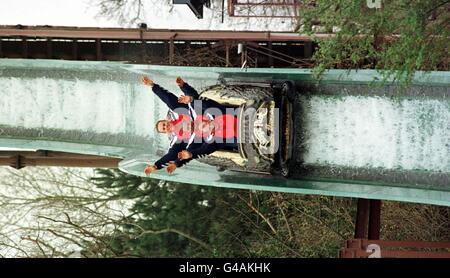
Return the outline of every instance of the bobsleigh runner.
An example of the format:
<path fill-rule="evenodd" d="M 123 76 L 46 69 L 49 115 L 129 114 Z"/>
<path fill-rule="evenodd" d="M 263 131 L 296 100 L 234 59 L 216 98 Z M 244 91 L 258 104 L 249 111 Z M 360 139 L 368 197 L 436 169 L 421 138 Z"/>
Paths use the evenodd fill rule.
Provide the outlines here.
<path fill-rule="evenodd" d="M 292 155 L 292 149 L 294 145 L 293 103 L 296 93 L 295 84 L 289 80 L 284 82 L 260 83 L 222 84 L 209 87 L 200 92 L 200 99 L 211 99 L 225 106 L 238 108 L 237 119 L 238 151 L 222 150 L 216 151 L 209 155 L 201 157 L 198 161 L 211 165 L 216 166 L 219 171 L 230 170 L 266 174 L 289 176 L 289 167 Z M 170 121 L 175 118 L 173 114 L 169 109 L 167 117 Z"/>

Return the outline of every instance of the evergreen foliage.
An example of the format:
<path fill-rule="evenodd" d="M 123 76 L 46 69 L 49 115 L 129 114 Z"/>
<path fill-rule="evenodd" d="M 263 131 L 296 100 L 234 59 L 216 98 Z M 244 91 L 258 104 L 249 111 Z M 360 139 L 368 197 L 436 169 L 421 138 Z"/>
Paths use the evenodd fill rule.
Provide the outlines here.
<path fill-rule="evenodd" d="M 370 8 L 367 0 L 306 0 L 300 12 L 300 17 L 303 25 L 300 31 L 315 36 L 318 32 L 335 33 L 331 38 L 317 40 L 319 46 L 313 57 L 315 64 L 314 72 L 320 76 L 326 69 L 337 68 L 353 69 L 362 68 L 371 68 L 380 70 L 384 79 L 398 80 L 404 83 L 409 83 L 417 70 L 429 71 L 434 70 L 449 70 L 449 47 L 450 25 L 449 1 L 441 0 L 379 0 L 381 8 Z"/>
<path fill-rule="evenodd" d="M 295 199 L 284 199 L 280 193 L 256 192 L 183 184 L 175 184 L 148 178 L 137 177 L 111 169 L 99 169 L 94 180 L 98 187 L 114 188 L 120 198 L 134 198 L 135 202 L 130 214 L 124 218 L 109 241 L 112 251 L 111 255 L 122 255 L 137 257 L 293 257 L 305 256 L 330 257 L 335 256 L 340 243 L 346 237 L 351 235 L 353 221 L 345 222 L 332 211 L 313 211 L 318 202 L 330 202 L 324 206 L 334 206 L 333 202 L 345 202 L 348 206 L 354 201 L 322 197 L 320 199 L 303 196 L 305 200 Z M 299 215 L 299 220 L 306 219 L 302 226 L 305 230 L 299 241 L 293 240 L 297 231 L 292 230 L 290 222 L 293 215 Z M 321 217 L 322 231 L 314 230 L 311 224 Z M 318 234 L 336 239 L 331 241 L 314 239 Z M 308 248 L 299 248 L 305 242 L 309 242 Z"/>
<path fill-rule="evenodd" d="M 188 184 L 176 184 L 149 178 L 142 178 L 126 174 L 114 169 L 97 170 L 97 176 L 94 180 L 97 186 L 113 188 L 116 193 L 116 198 L 133 198 L 134 204 L 129 214 L 115 224 L 115 230 L 111 235 L 98 239 L 101 244 L 93 242 L 91 250 L 85 250 L 84 255 L 97 254 L 102 257 L 272 257 L 336 257 L 345 240 L 353 237 L 356 211 L 356 200 L 347 198 L 230 189 L 200 186 Z M 436 206 L 395 202 L 383 202 L 382 239 L 399 240 L 420 240 L 437 241 L 448 240 L 450 233 L 448 217 L 450 208 Z"/>

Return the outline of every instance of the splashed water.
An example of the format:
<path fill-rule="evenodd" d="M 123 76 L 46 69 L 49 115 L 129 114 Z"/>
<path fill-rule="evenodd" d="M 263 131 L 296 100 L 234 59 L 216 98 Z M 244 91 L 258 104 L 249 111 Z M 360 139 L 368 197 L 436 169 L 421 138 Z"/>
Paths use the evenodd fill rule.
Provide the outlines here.
<path fill-rule="evenodd" d="M 127 118 L 134 118 L 148 111 L 138 105 L 148 101 L 147 94 L 127 94 L 123 92 L 136 90 L 131 85 L 110 81 L 62 80 L 46 78 L 0 78 L 1 87 L 0 91 L 3 101 L 0 102 L 0 124 L 18 126 L 26 128 L 37 128 L 76 129 L 85 131 L 106 132 L 111 133 L 128 132 L 141 135 L 148 135 L 151 129 L 150 125 L 137 125 L 139 121 L 130 122 Z"/>
<path fill-rule="evenodd" d="M 305 131 L 303 146 L 305 150 L 303 159 L 306 164 L 333 165 L 337 166 L 375 168 L 415 170 L 424 170 L 450 172 L 450 101 L 446 99 L 418 99 L 354 96 L 348 96 L 337 98 L 325 96 L 313 96 L 311 97 L 302 97 L 301 101 L 304 114 L 303 124 Z"/>

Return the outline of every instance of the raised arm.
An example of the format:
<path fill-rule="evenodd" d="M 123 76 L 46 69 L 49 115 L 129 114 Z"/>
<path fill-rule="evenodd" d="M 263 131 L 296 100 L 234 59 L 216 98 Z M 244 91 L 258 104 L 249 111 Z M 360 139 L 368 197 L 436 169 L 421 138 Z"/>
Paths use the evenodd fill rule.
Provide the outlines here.
<path fill-rule="evenodd" d="M 179 77 L 177 77 L 176 82 L 176 83 L 180 88 L 185 95 L 188 96 L 192 97 L 194 99 L 199 99 L 199 95 L 197 91 L 182 79 Z"/>
<path fill-rule="evenodd" d="M 143 76 L 142 81 L 143 84 L 152 88 L 152 91 L 172 110 L 179 108 L 189 109 L 187 105 L 178 101 L 178 97 L 177 97 L 172 93 L 157 84 L 156 84 L 146 76 Z"/>

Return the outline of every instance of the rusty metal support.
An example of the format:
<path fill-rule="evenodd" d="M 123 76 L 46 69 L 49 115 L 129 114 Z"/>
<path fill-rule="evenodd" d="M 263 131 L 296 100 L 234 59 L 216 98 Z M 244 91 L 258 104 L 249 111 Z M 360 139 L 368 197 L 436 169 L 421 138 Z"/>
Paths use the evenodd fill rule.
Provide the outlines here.
<path fill-rule="evenodd" d="M 368 239 L 371 240 L 379 240 L 380 238 L 381 215 L 381 200 L 370 200 L 370 209 L 369 218 L 368 235 Z"/>
<path fill-rule="evenodd" d="M 369 200 L 359 198 L 361 199 L 358 199 L 357 207 L 357 211 L 355 227 L 355 235 L 354 237 L 358 239 L 366 238 L 367 232 L 367 225 L 369 218 Z"/>

